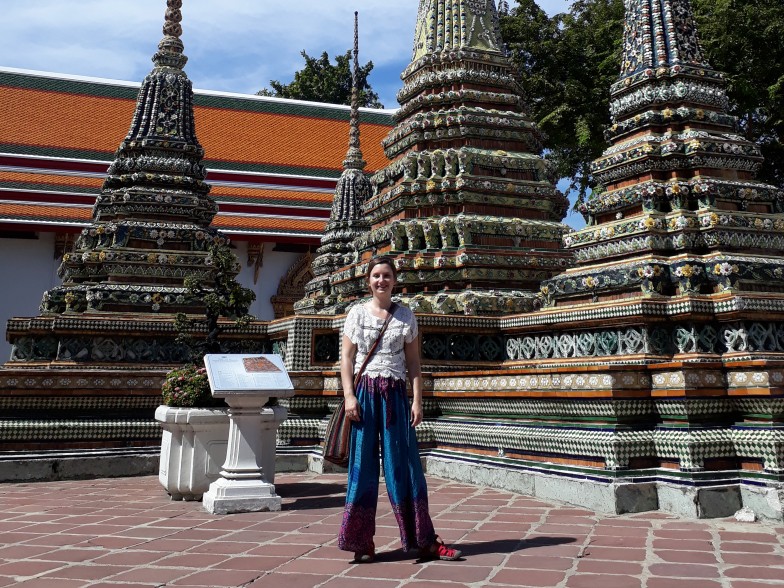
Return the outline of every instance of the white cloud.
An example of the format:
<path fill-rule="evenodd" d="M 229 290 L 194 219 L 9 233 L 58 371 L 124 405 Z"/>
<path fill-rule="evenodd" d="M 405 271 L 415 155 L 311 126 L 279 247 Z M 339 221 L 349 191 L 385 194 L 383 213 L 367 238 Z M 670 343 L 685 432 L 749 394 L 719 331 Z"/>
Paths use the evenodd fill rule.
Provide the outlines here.
<path fill-rule="evenodd" d="M 301 0 L 290 2 L 273 2 L 257 0 L 186 0 L 183 9 L 183 40 L 189 60 L 186 70 L 197 88 L 252 93 L 267 85 L 270 79 L 289 81 L 303 63 L 299 54 L 303 49 L 312 55 L 344 53 L 353 43 L 353 11 L 360 10 L 360 58 L 363 63 L 372 59 L 376 67 L 371 83 L 389 108 L 396 106 L 394 96 L 400 85 L 398 75 L 409 62 L 418 0 L 364 0 L 351 3 L 344 0 Z M 165 7 L 165 0 L 2 0 L 3 17 L 0 21 L 0 65 L 88 76 L 140 81 L 151 68 L 150 60 L 160 39 Z M 550 12 L 567 9 L 568 0 L 540 0 L 540 5 Z"/>

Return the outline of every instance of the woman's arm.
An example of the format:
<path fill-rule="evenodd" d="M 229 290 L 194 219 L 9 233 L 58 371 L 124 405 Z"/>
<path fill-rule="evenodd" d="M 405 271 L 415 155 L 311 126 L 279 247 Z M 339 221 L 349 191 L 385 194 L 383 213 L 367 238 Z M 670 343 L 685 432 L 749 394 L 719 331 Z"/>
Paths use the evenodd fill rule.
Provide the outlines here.
<path fill-rule="evenodd" d="M 423 416 L 422 385 L 422 380 L 420 356 L 419 343 L 419 338 L 417 335 L 412 341 L 405 344 L 404 350 L 406 362 L 407 374 L 411 382 L 413 390 L 413 398 L 411 416 L 411 425 L 415 427 L 422 422 Z"/>
<path fill-rule="evenodd" d="M 344 397 L 345 407 L 345 412 L 350 420 L 359 421 L 360 419 L 359 405 L 356 397 L 353 384 L 354 376 L 354 364 L 357 347 L 345 333 L 342 338 L 341 371 L 341 380 Z"/>

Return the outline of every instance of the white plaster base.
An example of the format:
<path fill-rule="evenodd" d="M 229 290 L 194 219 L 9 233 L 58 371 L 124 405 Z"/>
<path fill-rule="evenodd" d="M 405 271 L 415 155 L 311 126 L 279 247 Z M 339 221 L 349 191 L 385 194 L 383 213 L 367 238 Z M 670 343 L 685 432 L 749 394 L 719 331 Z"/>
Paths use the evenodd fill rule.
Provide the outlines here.
<path fill-rule="evenodd" d="M 761 486 L 741 485 L 740 489 L 743 506 L 752 509 L 759 519 L 775 521 L 780 523 L 784 521 L 784 484 L 778 483 L 772 483 L 766 486 Z"/>
<path fill-rule="evenodd" d="M 226 409 L 182 408 L 159 406 L 156 411 L 155 418 L 162 423 L 162 440 L 160 456 L 159 479 L 161 484 L 174 500 L 199 500 L 212 482 L 220 477 L 220 467 L 226 457 L 229 428 L 229 418 Z"/>
<path fill-rule="evenodd" d="M 252 480 L 229 480 L 221 478 L 211 484 L 208 491 L 203 495 L 203 508 L 213 514 L 227 514 L 247 512 L 272 511 L 281 511 L 281 497 L 276 494 L 274 485 L 267 483 L 260 479 Z"/>
<path fill-rule="evenodd" d="M 605 484 L 594 481 L 547 474 L 538 472 L 511 469 L 500 466 L 470 463 L 434 455 L 428 455 L 425 462 L 425 469 L 428 474 L 458 481 L 500 489 L 543 499 L 568 503 L 603 513 L 619 514 L 651 511 L 658 508 L 656 484 L 651 482 L 637 483 L 618 482 Z"/>
<path fill-rule="evenodd" d="M 672 484 L 665 482 L 657 482 L 657 491 L 660 510 L 680 516 L 691 518 L 722 518 L 731 516 L 743 506 L 739 485 L 733 484 L 703 487 L 694 487 Z"/>
<path fill-rule="evenodd" d="M 287 416 L 287 410 L 281 406 L 263 407 L 269 398 L 258 392 L 242 393 L 223 393 L 229 405 L 228 413 L 229 419 L 228 449 L 219 479 L 212 483 L 203 497 L 203 507 L 211 514 L 221 514 L 275 510 L 281 509 L 281 498 L 275 493 L 274 480 L 276 461 L 276 432 L 279 425 Z"/>

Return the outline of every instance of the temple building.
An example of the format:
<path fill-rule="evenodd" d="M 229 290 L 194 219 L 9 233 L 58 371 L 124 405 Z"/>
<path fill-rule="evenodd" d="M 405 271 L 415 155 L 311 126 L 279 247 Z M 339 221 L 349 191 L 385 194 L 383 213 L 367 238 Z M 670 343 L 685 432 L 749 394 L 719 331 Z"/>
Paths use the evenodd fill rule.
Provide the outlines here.
<path fill-rule="evenodd" d="M 293 303 L 303 296 L 304 284 L 312 277 L 308 255 L 319 245 L 329 213 L 349 134 L 349 107 L 196 89 L 193 98 L 195 127 L 205 152 L 206 179 L 219 209 L 211 225 L 229 237 L 242 267 L 238 280 L 258 295 L 250 313 L 267 321 L 293 313 Z M 128 134 L 140 88 L 139 84 L 12 69 L 0 67 L 0 184 L 0 266 L 5 276 L 16 276 L 3 289 L 0 321 L 4 326 L 9 318 L 37 315 L 43 294 L 61 284 L 57 273 L 63 254 L 70 251 L 81 232 L 91 226 L 92 212 L 121 139 Z M 361 108 L 357 111 L 363 127 L 368 172 L 375 172 L 386 164 L 380 142 L 392 126 L 391 112 Z M 0 355 L 5 362 L 11 355 L 11 345 L 0 340 Z"/>
<path fill-rule="evenodd" d="M 742 138 L 728 109 L 724 78 L 704 58 L 688 0 L 627 0 L 622 63 L 612 94 L 608 149 L 593 165 L 601 186 L 582 207 L 589 226 L 572 233 L 562 222 L 568 206 L 541 154 L 540 132 L 529 119 L 498 29 L 498 9 L 492 0 L 420 0 L 411 63 L 402 74 L 400 109 L 393 114 L 349 108 L 196 91 L 191 101 L 171 20 L 153 71 L 143 85 L 135 112 L 147 112 L 146 96 L 166 91 L 156 76 L 176 76 L 184 90 L 171 96 L 171 108 L 181 108 L 170 142 L 157 143 L 171 118 L 137 133 L 150 119 L 133 114 L 132 90 L 123 85 L 0 71 L 0 102 L 10 96 L 44 112 L 51 99 L 66 113 L 42 126 L 0 121 L 0 194 L 16 195 L 0 205 L 8 227 L 31 234 L 45 226 L 83 230 L 64 258 L 64 285 L 48 284 L 40 316 L 10 320 L 8 333 L 15 355 L 0 371 L 1 452 L 68 449 L 154 454 L 161 435 L 151 418 L 167 357 L 156 350 L 157 365 L 133 363 L 152 340 L 167 338 L 172 308 L 197 301 L 177 300 L 181 264 L 198 266 L 209 282 L 209 268 L 198 237 L 232 237 L 245 268 L 238 278 L 250 284 L 250 274 L 275 277 L 296 260 L 286 297 L 295 312 L 273 321 L 269 308 L 237 338 L 254 349 L 282 354 L 297 394 L 279 401 L 291 415 L 278 429 L 277 457 L 288 466 L 323 472 L 322 447 L 326 419 L 342 395 L 339 372 L 340 336 L 346 310 L 366 297 L 363 274 L 372 255 L 392 255 L 401 276 L 396 300 L 416 310 L 420 334 L 426 420 L 416 429 L 428 473 L 617 513 L 659 510 L 692 517 L 727 517 L 745 505 L 762 518 L 784 519 L 784 190 L 754 180 L 761 159 L 756 146 Z M 320 148 L 296 152 L 296 145 L 264 140 L 238 130 L 237 120 L 267 130 L 297 123 Z M 88 130 L 56 134 L 86 117 L 73 105 L 86 100 L 114 114 L 103 122 L 87 121 Z M 105 284 L 134 284 L 140 295 L 130 305 L 106 306 Z M 107 174 L 96 169 L 106 165 L 122 117 L 134 121 Z M 142 249 L 148 256 L 117 265 L 106 254 L 131 255 Z M 256 164 L 241 158 L 255 149 Z M 312 257 L 296 257 L 317 244 Z"/>

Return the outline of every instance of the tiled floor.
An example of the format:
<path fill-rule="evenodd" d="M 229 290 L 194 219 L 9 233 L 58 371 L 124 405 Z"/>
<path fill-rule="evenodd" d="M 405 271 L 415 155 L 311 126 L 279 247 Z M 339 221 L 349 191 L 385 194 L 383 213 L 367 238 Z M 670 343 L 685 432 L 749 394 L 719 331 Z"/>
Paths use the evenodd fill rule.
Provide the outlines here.
<path fill-rule="evenodd" d="M 334 587 L 419 588 L 517 586 L 583 588 L 758 588 L 784 585 L 784 525 L 736 522 L 732 520 L 688 521 L 658 513 L 629 516 L 603 516 L 583 509 L 553 504 L 518 495 L 430 478 L 431 511 L 439 534 L 463 550 L 466 558 L 459 562 L 421 562 L 400 551 L 396 525 L 385 497 L 381 497 L 376 542 L 380 553 L 376 564 L 352 565 L 351 556 L 334 546 L 343 506 L 344 475 L 283 474 L 278 476 L 277 491 L 285 499 L 282 512 L 215 516 L 204 512 L 200 503 L 171 502 L 154 477 L 0 485 L 0 586 L 68 588 L 134 586 L 292 588 Z"/>

